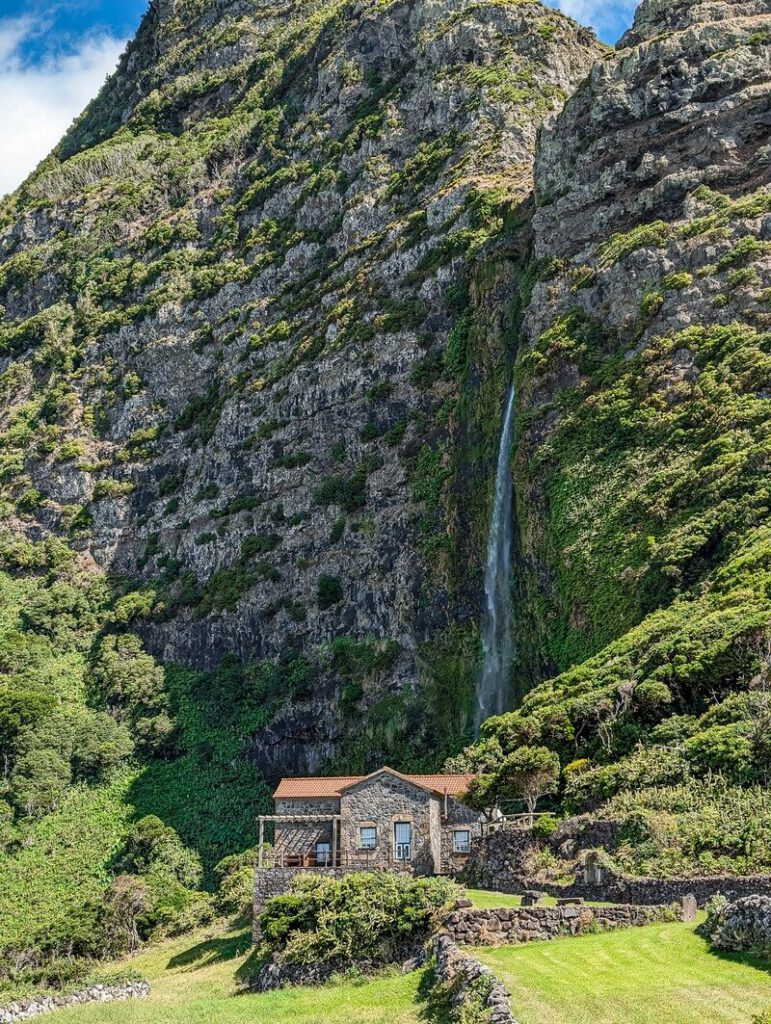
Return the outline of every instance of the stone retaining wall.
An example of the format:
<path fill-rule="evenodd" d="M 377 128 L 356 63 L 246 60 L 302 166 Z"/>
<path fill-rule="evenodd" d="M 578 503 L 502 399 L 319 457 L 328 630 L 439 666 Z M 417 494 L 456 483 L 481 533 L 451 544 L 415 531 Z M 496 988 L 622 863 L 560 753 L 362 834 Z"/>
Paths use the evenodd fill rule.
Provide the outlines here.
<path fill-rule="evenodd" d="M 467 946 L 489 946 L 551 940 L 560 936 L 580 935 L 593 930 L 609 930 L 642 926 L 656 922 L 691 920 L 695 917 L 695 906 L 684 909 L 683 904 L 667 906 L 618 906 L 598 907 L 571 905 L 561 907 L 535 906 L 482 910 L 467 908 L 452 910 L 443 924 L 450 939 Z"/>
<path fill-rule="evenodd" d="M 487 877 L 484 888 L 506 893 L 517 894 L 535 888 L 557 898 L 582 898 L 590 901 L 653 906 L 676 902 L 688 895 L 694 895 L 699 907 L 704 907 L 714 895 L 722 894 L 730 901 L 749 895 L 771 895 L 771 876 L 767 875 L 735 878 L 718 876 L 676 880 L 667 880 L 648 878 L 609 878 L 606 883 L 599 885 L 589 885 L 579 880 L 568 886 L 539 882 L 519 875 L 501 874 L 491 880 Z"/>
<path fill-rule="evenodd" d="M 491 970 L 458 947 L 448 934 L 434 936 L 433 950 L 436 961 L 436 972 L 438 983 L 445 987 L 453 1010 L 458 1012 L 451 1017 L 460 1020 L 463 1012 L 468 1013 L 469 1006 L 478 1003 L 480 1010 L 487 1013 L 486 1020 L 491 1024 L 516 1024 L 511 1010 L 508 991 Z"/>
<path fill-rule="evenodd" d="M 502 829 L 489 834 L 474 844 L 464 876 L 468 883 L 478 888 L 520 895 L 524 890 L 539 889 L 551 896 L 640 905 L 660 905 L 677 901 L 687 895 L 693 894 L 702 908 L 714 895 L 721 894 L 731 900 L 754 894 L 771 895 L 771 875 L 737 877 L 709 876 L 672 880 L 616 876 L 604 866 L 602 884 L 587 884 L 581 876 L 572 884 L 567 886 L 536 881 L 523 873 L 528 852 L 538 845 L 529 833 L 516 829 Z M 612 832 L 617 823 L 575 820 L 564 824 L 557 836 L 568 834 L 570 824 L 575 832 L 578 827 L 582 849 L 587 850 L 586 843 L 614 845 Z"/>
<path fill-rule="evenodd" d="M 48 996 L 41 996 L 17 1001 L 4 1008 L 0 1008 L 0 1024 L 16 1024 L 60 1009 L 94 1003 L 105 1003 L 133 998 L 144 998 L 150 994 L 150 985 L 143 980 L 116 985 L 95 985 L 88 988 L 68 995 Z"/>

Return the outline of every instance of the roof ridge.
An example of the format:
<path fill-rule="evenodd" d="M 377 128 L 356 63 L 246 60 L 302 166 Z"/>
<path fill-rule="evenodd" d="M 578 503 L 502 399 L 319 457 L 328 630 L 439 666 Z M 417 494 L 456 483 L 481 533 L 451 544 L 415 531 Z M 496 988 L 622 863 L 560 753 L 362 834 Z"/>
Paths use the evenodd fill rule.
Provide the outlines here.
<path fill-rule="evenodd" d="M 462 792 L 457 784 L 473 778 L 474 773 L 404 773 L 385 765 L 366 775 L 330 776 L 305 776 L 285 777 L 280 780 L 273 795 L 274 799 L 306 799 L 337 798 L 348 788 L 373 778 L 385 772 L 418 787 L 443 796 Z M 445 780 L 456 785 L 441 785 Z"/>

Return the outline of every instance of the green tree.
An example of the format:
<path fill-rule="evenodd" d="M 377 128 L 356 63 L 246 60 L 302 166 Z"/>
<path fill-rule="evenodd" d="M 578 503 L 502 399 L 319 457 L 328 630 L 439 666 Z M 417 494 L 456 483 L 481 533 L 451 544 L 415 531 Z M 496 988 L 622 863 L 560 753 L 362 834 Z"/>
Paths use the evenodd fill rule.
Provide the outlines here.
<path fill-rule="evenodd" d="M 120 864 L 121 870 L 158 879 L 174 880 L 186 888 L 194 888 L 200 883 L 202 875 L 200 860 L 195 853 L 185 847 L 174 829 L 165 825 L 156 815 L 147 815 L 134 824 L 127 840 Z"/>
<path fill-rule="evenodd" d="M 143 648 L 140 638 L 132 634 L 104 636 L 91 666 L 90 685 L 92 699 L 103 705 L 118 722 L 124 722 L 130 726 L 140 748 L 147 752 L 163 752 L 170 745 L 174 731 L 168 711 L 168 697 L 166 692 L 164 671 Z"/>
<path fill-rule="evenodd" d="M 75 778 L 90 781 L 98 781 L 108 778 L 118 766 L 127 760 L 133 752 L 134 746 L 128 728 L 114 721 L 111 716 L 104 712 L 90 712 L 78 716 L 73 729 L 73 740 L 72 767 Z"/>
<path fill-rule="evenodd" d="M 49 749 L 32 749 L 19 758 L 11 778 L 10 795 L 17 808 L 28 816 L 30 816 L 53 809 L 63 796 L 72 779 L 70 763 L 56 751 Z"/>
<path fill-rule="evenodd" d="M 529 813 L 533 813 L 540 798 L 556 792 L 560 773 L 560 764 L 558 755 L 545 747 L 539 746 L 535 747 L 525 746 L 506 757 L 497 773 L 501 795 L 508 790 L 525 801 Z"/>

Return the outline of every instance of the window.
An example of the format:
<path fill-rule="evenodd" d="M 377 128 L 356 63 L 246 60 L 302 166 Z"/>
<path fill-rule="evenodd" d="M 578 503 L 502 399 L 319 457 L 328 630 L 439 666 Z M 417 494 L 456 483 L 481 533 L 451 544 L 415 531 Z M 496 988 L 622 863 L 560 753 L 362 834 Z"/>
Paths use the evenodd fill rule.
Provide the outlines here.
<path fill-rule="evenodd" d="M 327 842 L 318 842 L 316 845 L 316 866 L 332 866 L 331 844 Z"/>
<path fill-rule="evenodd" d="M 453 834 L 453 853 L 466 854 L 470 852 L 470 845 L 471 835 L 469 830 L 455 830 Z"/>
<path fill-rule="evenodd" d="M 377 828 L 372 826 L 362 826 L 360 829 L 360 848 L 369 850 L 377 848 Z"/>
<path fill-rule="evenodd" d="M 395 859 L 405 861 L 411 859 L 411 838 L 412 826 L 410 822 L 395 822 L 394 827 Z"/>

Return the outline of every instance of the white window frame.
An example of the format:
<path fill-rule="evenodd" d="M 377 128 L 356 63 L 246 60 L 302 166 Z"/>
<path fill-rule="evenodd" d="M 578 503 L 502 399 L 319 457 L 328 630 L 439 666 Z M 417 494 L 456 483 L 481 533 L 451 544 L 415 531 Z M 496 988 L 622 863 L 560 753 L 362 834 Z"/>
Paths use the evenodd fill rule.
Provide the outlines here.
<path fill-rule="evenodd" d="M 316 865 L 331 867 L 332 866 L 332 846 L 330 842 L 326 841 L 318 841 L 315 846 L 315 851 Z M 319 856 L 320 847 L 325 851 L 322 857 Z"/>
<path fill-rule="evenodd" d="M 471 839 L 471 833 L 470 829 L 455 829 L 453 832 L 453 853 L 458 854 L 466 854 L 470 853 Z M 466 836 L 465 840 L 459 843 L 459 836 Z"/>
<path fill-rule="evenodd" d="M 396 861 L 411 861 L 412 857 L 412 821 L 394 821 L 394 856 Z M 406 834 L 409 838 L 403 838 Z M 400 839 L 400 828 L 402 830 Z"/>
<path fill-rule="evenodd" d="M 365 850 L 373 850 L 377 848 L 377 842 L 378 838 L 377 831 L 377 826 L 359 826 L 359 848 Z M 365 840 L 364 833 L 371 833 L 371 837 Z"/>

